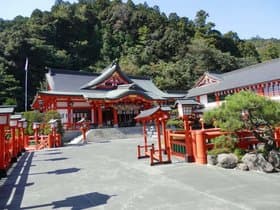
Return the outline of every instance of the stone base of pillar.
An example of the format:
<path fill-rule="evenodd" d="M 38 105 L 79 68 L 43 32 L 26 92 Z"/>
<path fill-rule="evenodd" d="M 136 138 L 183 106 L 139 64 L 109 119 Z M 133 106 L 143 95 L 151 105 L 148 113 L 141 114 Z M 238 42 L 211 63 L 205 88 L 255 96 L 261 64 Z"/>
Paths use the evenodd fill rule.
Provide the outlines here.
<path fill-rule="evenodd" d="M 118 127 L 118 124 L 114 124 L 113 128 L 114 126 L 115 128 Z"/>

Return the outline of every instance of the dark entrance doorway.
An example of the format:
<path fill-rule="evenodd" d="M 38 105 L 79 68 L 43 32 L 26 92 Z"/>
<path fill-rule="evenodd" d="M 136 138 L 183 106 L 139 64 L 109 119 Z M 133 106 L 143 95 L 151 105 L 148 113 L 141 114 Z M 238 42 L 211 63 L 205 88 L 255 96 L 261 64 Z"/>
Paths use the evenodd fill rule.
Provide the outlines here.
<path fill-rule="evenodd" d="M 134 118 L 138 113 L 136 113 L 133 111 L 120 111 L 122 112 L 118 112 L 118 121 L 119 127 L 128 127 L 135 126 L 136 124 L 136 122 Z"/>
<path fill-rule="evenodd" d="M 74 109 L 73 112 L 73 122 L 75 123 L 79 121 L 83 118 L 85 118 L 87 120 L 91 121 L 91 111 L 88 109 Z"/>
<path fill-rule="evenodd" d="M 106 109 L 102 111 L 103 122 L 103 126 L 106 127 L 113 127 L 113 112 L 111 108 L 106 108 Z"/>

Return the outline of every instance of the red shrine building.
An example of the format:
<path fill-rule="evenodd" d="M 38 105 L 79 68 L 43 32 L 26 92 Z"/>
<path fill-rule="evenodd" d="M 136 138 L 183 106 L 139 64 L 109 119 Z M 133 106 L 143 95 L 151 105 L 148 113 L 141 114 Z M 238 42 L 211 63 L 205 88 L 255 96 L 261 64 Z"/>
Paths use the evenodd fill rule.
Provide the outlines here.
<path fill-rule="evenodd" d="M 93 73 L 55 69 L 50 68 L 48 73 L 46 73 L 47 90 L 38 92 L 32 104 L 32 108 L 44 112 L 51 110 L 55 110 L 60 113 L 63 125 L 67 129 L 75 128 L 76 122 L 84 118 L 90 121 L 93 126 L 100 127 L 110 127 L 134 126 L 135 122 L 134 117 L 140 113 L 140 111 L 160 105 L 172 104 L 177 99 L 183 96 L 169 94 L 162 91 L 157 88 L 150 78 L 130 76 L 127 76 L 120 68 L 117 62 L 115 62 L 106 68 L 100 73 Z"/>
<path fill-rule="evenodd" d="M 280 101 L 280 59 L 275 59 L 270 61 L 250 66 L 226 73 L 220 74 L 211 73 L 207 72 L 199 78 L 194 87 L 188 91 L 187 98 L 194 98 L 199 102 L 204 105 L 205 109 L 207 109 L 218 106 L 223 101 L 226 96 L 243 90 L 247 90 L 255 92 L 255 93 L 263 96 L 270 97 L 271 99 Z"/>

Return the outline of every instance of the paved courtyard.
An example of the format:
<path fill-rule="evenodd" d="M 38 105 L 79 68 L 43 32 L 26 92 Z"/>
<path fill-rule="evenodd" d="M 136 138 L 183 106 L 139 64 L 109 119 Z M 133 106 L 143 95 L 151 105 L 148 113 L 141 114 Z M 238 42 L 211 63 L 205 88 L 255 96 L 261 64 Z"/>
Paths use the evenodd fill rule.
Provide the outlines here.
<path fill-rule="evenodd" d="M 266 174 L 254 172 L 244 172 L 236 170 L 227 170 L 214 167 L 186 163 L 175 159 L 173 164 L 150 167 L 148 159 L 136 160 L 136 146 L 141 139 L 121 139 L 117 140 L 98 142 L 91 142 L 85 145 L 64 147 L 24 154 L 19 161 L 9 173 L 8 179 L 1 179 L 0 196 L 0 209 L 79 209 L 96 209 L 129 210 L 138 209 L 142 210 L 151 209 L 159 210 L 194 209 L 219 209 L 223 210 L 230 209 L 265 209 L 269 210 L 280 209 L 280 174 Z"/>

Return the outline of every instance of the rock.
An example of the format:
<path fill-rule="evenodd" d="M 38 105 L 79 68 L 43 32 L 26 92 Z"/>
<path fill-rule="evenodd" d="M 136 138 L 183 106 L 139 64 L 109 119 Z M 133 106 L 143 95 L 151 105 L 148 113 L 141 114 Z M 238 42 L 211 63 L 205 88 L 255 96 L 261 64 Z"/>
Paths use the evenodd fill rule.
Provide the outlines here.
<path fill-rule="evenodd" d="M 248 166 L 249 170 L 255 170 L 270 173 L 268 172 L 273 172 L 274 168 L 272 165 L 272 164 L 265 160 L 265 159 L 262 154 L 261 154 L 248 153 L 244 155 L 242 159 L 243 163 L 244 163 Z"/>
<path fill-rule="evenodd" d="M 210 165 L 216 165 L 217 163 L 217 157 L 214 155 L 207 155 L 207 163 Z"/>
<path fill-rule="evenodd" d="M 276 168 L 280 169 L 280 152 L 273 150 L 269 152 L 268 157 L 268 162 L 270 163 Z"/>
<path fill-rule="evenodd" d="M 237 164 L 237 165 L 236 169 L 244 171 L 248 171 L 249 170 L 248 166 L 244 163 L 241 163 Z"/>
<path fill-rule="evenodd" d="M 223 168 L 235 168 L 237 166 L 238 160 L 237 156 L 233 154 L 219 154 L 217 158 L 217 163 L 218 161 L 217 165 Z"/>

